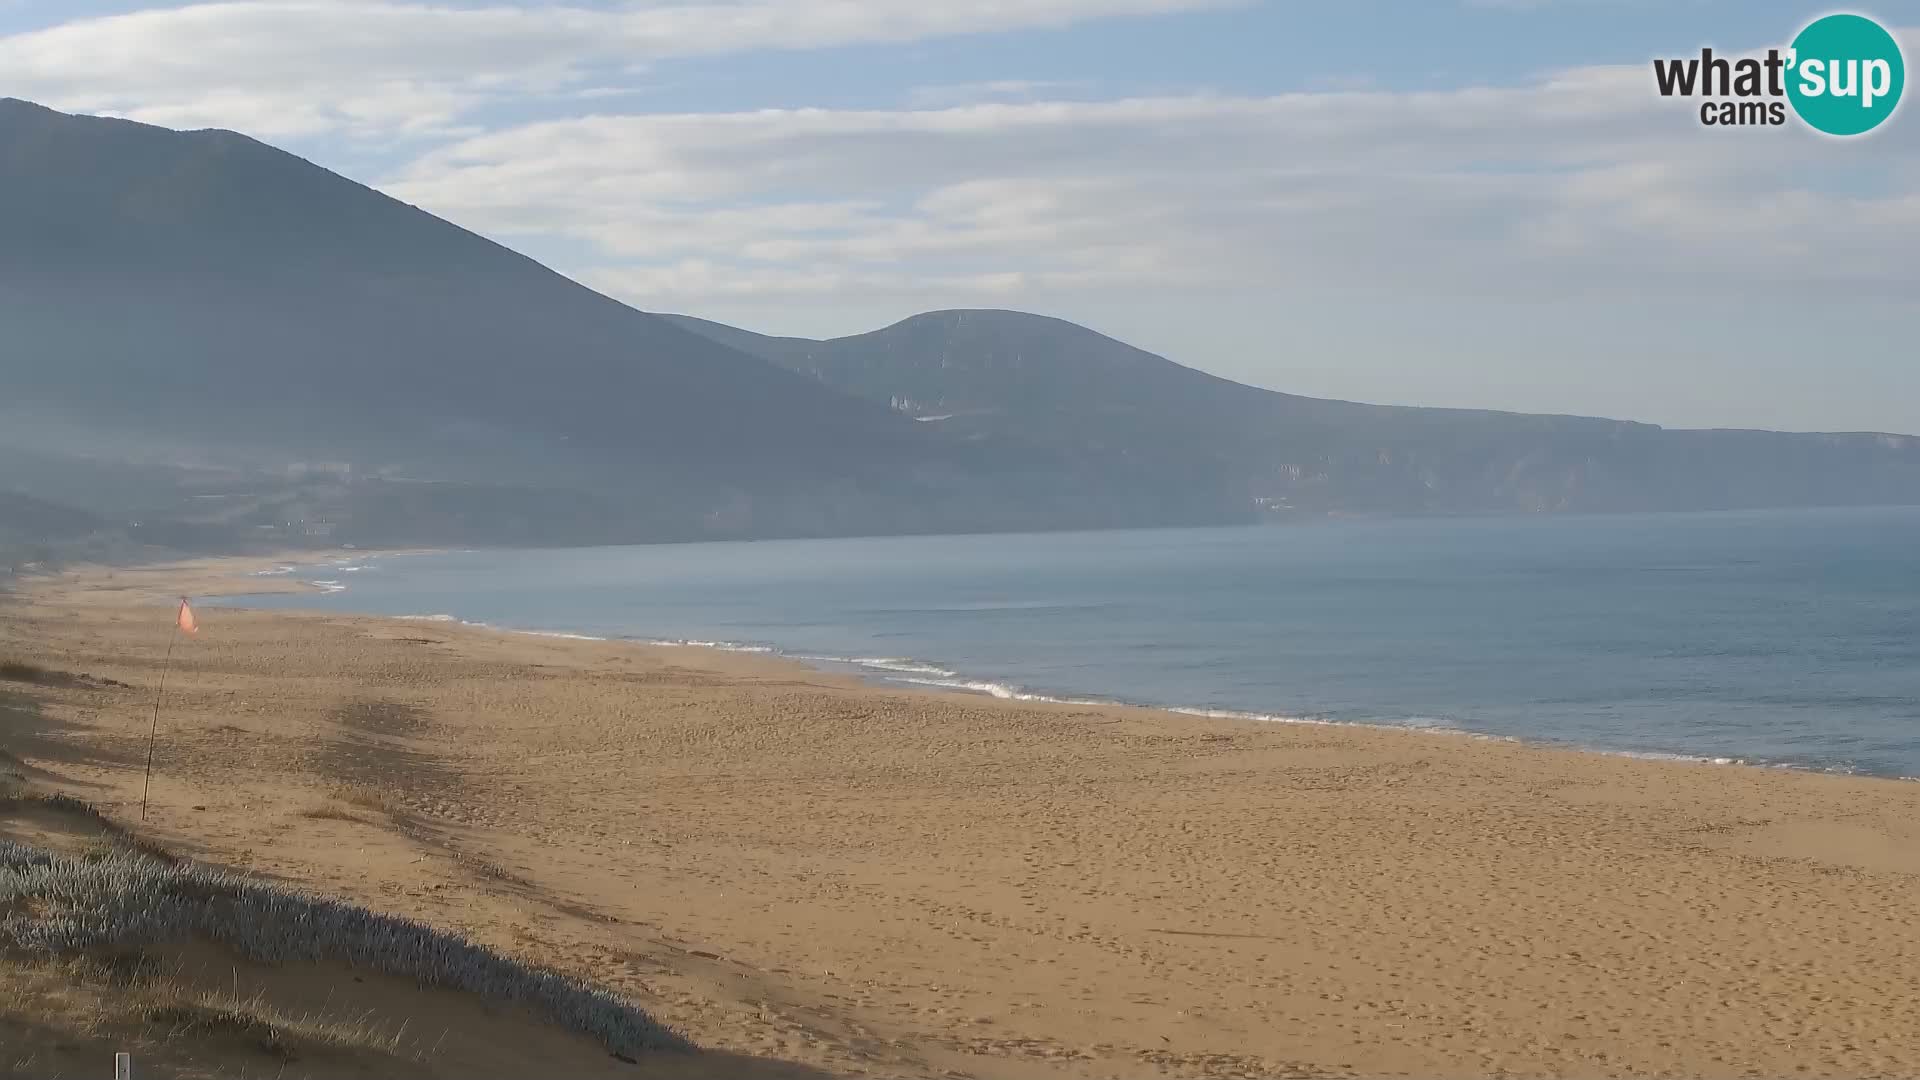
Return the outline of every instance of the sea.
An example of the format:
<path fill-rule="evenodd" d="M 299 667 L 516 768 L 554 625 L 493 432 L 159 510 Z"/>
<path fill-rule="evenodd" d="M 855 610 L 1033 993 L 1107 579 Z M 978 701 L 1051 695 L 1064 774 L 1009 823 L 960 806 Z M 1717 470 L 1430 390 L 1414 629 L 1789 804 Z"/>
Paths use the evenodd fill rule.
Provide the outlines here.
<path fill-rule="evenodd" d="M 338 555 L 266 571 L 307 582 L 308 590 L 221 600 L 254 607 L 311 609 L 473 623 L 508 630 L 779 654 L 895 687 L 955 690 L 1009 698 L 1130 703 L 1271 722 L 1379 725 L 1520 740 L 1632 755 L 1920 778 L 1920 507 L 1678 514 L 1341 520 L 1252 527 L 705 543 L 552 550 L 478 550 L 403 556 Z"/>

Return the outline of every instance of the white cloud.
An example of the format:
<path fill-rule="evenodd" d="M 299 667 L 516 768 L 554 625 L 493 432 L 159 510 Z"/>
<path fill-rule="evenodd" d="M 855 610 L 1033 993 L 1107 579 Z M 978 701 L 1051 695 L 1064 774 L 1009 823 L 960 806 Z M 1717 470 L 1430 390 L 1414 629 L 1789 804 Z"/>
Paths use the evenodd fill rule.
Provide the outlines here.
<path fill-rule="evenodd" d="M 1920 126 L 1909 123 L 1860 143 L 1834 143 L 1794 127 L 1720 131 L 1700 127 L 1689 104 L 1657 98 L 1644 67 L 1564 70 L 1526 86 L 1429 92 L 1302 93 L 1260 98 L 1211 96 L 983 104 L 928 110 L 778 110 L 742 113 L 596 117 L 536 124 L 462 140 L 423 156 L 383 187 L 457 221 L 526 242 L 557 233 L 599 252 L 598 264 L 564 266 L 643 306 L 689 306 L 706 297 L 919 294 L 936 304 L 1014 298 L 1023 290 L 1288 288 L 1313 285 L 1450 292 L 1575 294 L 1589 290 L 1821 290 L 1897 295 L 1920 285 L 1902 229 L 1920 205 Z"/>
<path fill-rule="evenodd" d="M 384 0 L 241 0 L 83 20 L 0 40 L 11 93 L 183 127 L 217 122 L 271 138 L 334 131 L 366 145 L 411 133 L 444 142 L 391 177 L 387 189 L 455 220 L 539 249 L 544 237 L 564 237 L 568 266 L 646 305 L 714 293 L 820 294 L 881 288 L 994 294 L 1030 287 L 1281 288 L 1309 281 L 1438 289 L 1609 288 L 1661 277 L 1683 287 L 1799 283 L 1867 290 L 1911 289 L 1915 272 L 1897 241 L 1920 201 L 1920 155 L 1910 117 L 1862 143 L 1836 144 L 1793 130 L 1710 131 L 1697 126 L 1686 103 L 1658 99 L 1643 66 L 1568 68 L 1526 85 L 1411 92 L 1359 89 L 1279 95 L 1030 100 L 1072 85 L 1013 79 L 919 88 L 904 109 L 591 116 L 487 131 L 478 126 L 490 101 L 548 96 L 572 109 L 622 109 L 637 66 L 661 57 L 915 38 L 1219 5 L 1220 0 L 997 0 L 949 6 L 910 0 L 741 0 L 669 4 L 433 6 Z"/>
<path fill-rule="evenodd" d="M 1003 79 L 965 83 L 930 85 L 913 88 L 908 95 L 908 103 L 917 108 L 942 107 L 995 101 L 1036 99 L 1050 93 L 1085 89 L 1088 84 L 1080 81 L 1017 79 Z"/>
<path fill-rule="evenodd" d="M 10 93 L 69 110 L 115 113 L 174 126 L 228 126 L 269 137 L 339 130 L 362 135 L 445 131 L 483 103 L 534 96 L 616 92 L 638 67 L 663 58 L 918 40 L 956 34 L 1062 26 L 1097 18 L 1156 14 L 1228 6 L 1241 0 L 978 0 L 949 4 L 910 0 L 703 0 L 594 7 L 527 3 L 461 7 L 382 0 L 234 0 L 71 21 L 48 29 L 0 37 L 0 65 Z"/>

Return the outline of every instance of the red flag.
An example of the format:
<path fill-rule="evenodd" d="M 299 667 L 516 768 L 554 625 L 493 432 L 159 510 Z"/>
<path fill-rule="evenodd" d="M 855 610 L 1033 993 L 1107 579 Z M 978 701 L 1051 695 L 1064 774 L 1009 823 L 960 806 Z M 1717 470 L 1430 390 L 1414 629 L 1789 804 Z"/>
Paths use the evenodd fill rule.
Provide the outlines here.
<path fill-rule="evenodd" d="M 178 629 L 189 635 L 197 634 L 197 621 L 188 598 L 181 598 L 177 621 Z"/>

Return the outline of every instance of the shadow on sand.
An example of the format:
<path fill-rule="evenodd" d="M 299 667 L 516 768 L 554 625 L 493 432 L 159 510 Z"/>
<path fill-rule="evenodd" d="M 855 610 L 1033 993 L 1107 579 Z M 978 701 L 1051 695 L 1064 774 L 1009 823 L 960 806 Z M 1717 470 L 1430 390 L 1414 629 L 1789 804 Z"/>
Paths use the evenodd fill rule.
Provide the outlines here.
<path fill-rule="evenodd" d="M 703 1051 L 692 1054 L 655 1056 L 636 1062 L 631 1074 L 639 1080 L 768 1080 L 840 1080 L 835 1074 L 806 1065 L 721 1051 Z"/>
<path fill-rule="evenodd" d="M 47 716 L 38 698 L 24 691 L 37 683 L 0 681 L 0 763 L 41 788 L 96 788 L 104 786 L 75 779 L 53 767 L 64 763 L 139 769 L 139 756 L 102 750 L 72 736 L 89 725 L 59 722 Z M 337 717 L 350 729 L 345 740 L 333 740 L 320 752 L 322 771 L 357 783 L 391 781 L 392 760 L 398 756 L 412 778 L 430 775 L 446 786 L 456 782 L 437 762 L 395 744 L 417 727 L 421 718 L 403 707 L 374 702 Z M 649 1055 L 627 1063 L 623 1073 L 641 1080 L 837 1080 L 837 1075 L 809 1065 L 718 1050 Z M 112 1047 L 69 1031 L 31 1024 L 25 1017 L 0 1017 L 0 1046 L 16 1040 L 22 1047 L 38 1045 L 49 1062 L 62 1063 L 97 1054 L 110 1063 Z M 583 918 L 602 920 L 598 913 L 570 905 L 528 881 L 478 862 L 469 866 L 526 901 L 543 904 Z M 414 839 L 442 849 L 464 862 L 469 860 L 443 831 L 408 813 L 394 813 L 394 825 Z M 64 687 L 71 676 L 53 671 L 45 687 Z M 377 773 L 367 768 L 376 751 L 388 768 Z M 0 970 L 0 989 L 5 989 L 7 971 Z M 264 881 L 274 875 L 249 874 Z"/>
<path fill-rule="evenodd" d="M 57 723 L 47 717 L 37 698 L 16 688 L 21 684 L 0 681 L 0 747 L 29 762 L 33 777 L 75 787 L 100 788 L 100 784 L 68 778 L 47 767 L 47 763 L 108 767 L 125 767 L 134 762 L 130 754 L 81 744 L 62 736 L 73 731 L 75 725 Z"/>

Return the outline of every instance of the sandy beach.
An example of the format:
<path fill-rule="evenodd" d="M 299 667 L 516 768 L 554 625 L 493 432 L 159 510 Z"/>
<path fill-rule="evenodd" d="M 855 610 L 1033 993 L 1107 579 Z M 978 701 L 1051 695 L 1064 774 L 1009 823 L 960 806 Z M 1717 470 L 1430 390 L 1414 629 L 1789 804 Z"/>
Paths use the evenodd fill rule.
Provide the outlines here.
<path fill-rule="evenodd" d="M 777 660 L 704 650 L 532 637 L 433 622 L 203 608 L 201 633 L 176 650 L 146 833 L 182 853 L 456 929 L 494 947 L 617 988 L 704 1046 L 765 1061 L 731 1075 L 923 1077 L 1909 1077 L 1920 1069 L 1920 784 L 1741 767 L 1640 760 L 1439 734 L 1207 719 L 1166 713 L 887 690 Z M 137 823 L 150 706 L 176 597 L 302 585 L 249 574 L 271 563 L 231 560 L 43 578 L 0 605 L 0 655 L 94 677 L 82 686 L 0 686 L 0 744 L 124 822 Z M 624 1075 L 676 1075 L 643 1060 Z"/>

